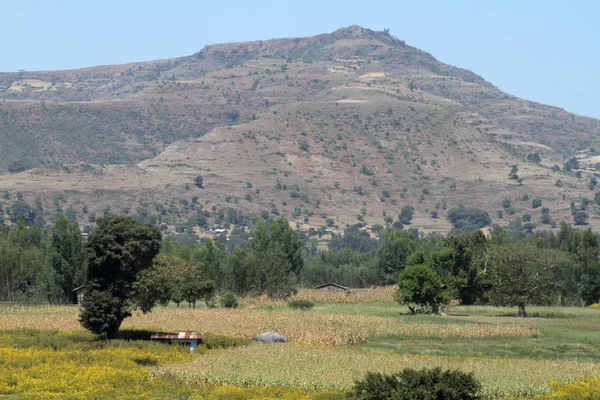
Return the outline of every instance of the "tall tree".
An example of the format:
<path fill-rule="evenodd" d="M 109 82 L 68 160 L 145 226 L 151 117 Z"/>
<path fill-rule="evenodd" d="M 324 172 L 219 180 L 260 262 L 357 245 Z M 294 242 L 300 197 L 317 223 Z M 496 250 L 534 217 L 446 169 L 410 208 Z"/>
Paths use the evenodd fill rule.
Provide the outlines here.
<path fill-rule="evenodd" d="M 432 263 L 434 270 L 443 275 L 447 275 L 455 278 L 455 282 L 462 304 L 473 304 L 483 296 L 484 288 L 480 273 L 482 269 L 486 248 L 486 239 L 482 232 L 478 230 L 474 232 L 455 236 L 448 236 L 444 241 L 446 249 L 432 255 Z"/>
<path fill-rule="evenodd" d="M 287 218 L 269 220 L 266 225 L 262 220 L 258 220 L 254 227 L 251 247 L 261 267 L 259 274 L 259 286 L 271 297 L 284 298 L 290 295 L 293 291 L 304 264 L 302 252 L 302 244 L 298 232 L 290 227 Z"/>
<path fill-rule="evenodd" d="M 385 284 L 392 284 L 396 282 L 398 275 L 405 267 L 407 258 L 415 249 L 415 241 L 412 233 L 408 232 L 395 230 L 391 229 L 384 232 L 382 245 L 379 250 L 378 254 L 379 258 L 379 269 L 381 278 Z"/>
<path fill-rule="evenodd" d="M 160 231 L 157 227 L 145 224 L 135 218 L 119 216 L 112 216 L 99 219 L 96 227 L 89 236 L 85 247 L 88 265 L 87 282 L 89 289 L 83 300 L 80 321 L 83 326 L 95 333 L 103 333 L 109 338 L 115 338 L 123 320 L 130 315 L 132 310 L 136 307 L 133 288 L 139 273 L 151 267 L 154 258 L 160 250 L 162 237 Z"/>
<path fill-rule="evenodd" d="M 205 243 L 197 248 L 194 254 L 194 258 L 195 264 L 200 265 L 202 279 L 210 279 L 220 288 L 223 278 L 223 273 L 221 264 L 224 258 L 224 254 L 220 247 L 210 239 L 207 239 Z"/>
<path fill-rule="evenodd" d="M 527 316 L 526 305 L 531 304 L 545 304 L 558 293 L 559 285 L 554 278 L 557 270 L 568 267 L 573 261 L 568 254 L 557 250 L 549 249 L 542 249 L 535 246 L 519 243 L 511 243 L 492 247 L 489 253 L 487 277 L 491 285 L 490 298 L 492 304 L 498 306 L 518 306 L 518 316 Z"/>
<path fill-rule="evenodd" d="M 396 291 L 395 298 L 400 304 L 406 304 L 413 313 L 416 311 L 409 304 L 417 304 L 424 312 L 428 307 L 432 313 L 436 314 L 440 312 L 440 308 L 451 300 L 455 293 L 454 288 L 450 285 L 428 265 L 424 264 L 408 265 L 399 275 L 398 280 L 398 290 Z"/>
<path fill-rule="evenodd" d="M 67 218 L 63 216 L 55 221 L 50 231 L 50 248 L 51 252 L 50 256 L 51 264 L 55 272 L 56 282 L 60 288 L 63 301 L 72 301 L 73 294 L 72 291 L 75 287 L 82 285 L 85 280 L 85 275 L 83 246 L 81 232 L 77 222 L 72 222 Z"/>
<path fill-rule="evenodd" d="M 170 300 L 176 301 L 178 304 L 183 298 L 183 289 L 186 282 L 192 275 L 195 271 L 191 263 L 172 254 L 162 252 L 154 259 L 151 267 L 140 272 L 137 280 L 133 286 L 137 305 L 144 312 L 150 311 L 156 303 L 167 305 Z"/>

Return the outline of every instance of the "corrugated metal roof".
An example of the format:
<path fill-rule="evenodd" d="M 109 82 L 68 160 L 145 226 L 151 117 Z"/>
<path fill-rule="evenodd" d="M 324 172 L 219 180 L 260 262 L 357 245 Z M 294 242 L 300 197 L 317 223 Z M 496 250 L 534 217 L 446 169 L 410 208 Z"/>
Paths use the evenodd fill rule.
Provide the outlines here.
<path fill-rule="evenodd" d="M 197 332 L 158 332 L 152 334 L 150 338 L 153 339 L 168 340 L 177 339 L 204 340 L 204 334 Z"/>

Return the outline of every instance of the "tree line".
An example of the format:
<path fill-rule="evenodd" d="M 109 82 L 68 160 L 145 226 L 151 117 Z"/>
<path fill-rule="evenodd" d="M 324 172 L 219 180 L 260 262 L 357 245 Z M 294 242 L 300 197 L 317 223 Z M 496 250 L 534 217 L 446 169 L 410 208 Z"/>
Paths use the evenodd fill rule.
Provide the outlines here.
<path fill-rule="evenodd" d="M 184 243 L 163 239 L 159 228 L 130 217 L 113 216 L 100 219 L 84 243 L 78 224 L 66 218 L 59 218 L 47 229 L 28 225 L 21 218 L 14 226 L 0 226 L 0 301 L 43 301 L 53 303 L 73 303 L 73 288 L 87 284 L 85 315 L 92 319 L 105 315 L 113 315 L 111 323 L 104 318 L 86 323 L 95 330 L 116 331 L 121 321 L 137 308 L 145 312 L 157 304 L 184 303 L 194 307 L 199 300 L 211 306 L 216 294 L 230 293 L 240 296 L 265 294 L 273 298 L 286 299 L 299 288 L 332 282 L 352 287 L 368 287 L 374 285 L 398 285 L 396 300 L 416 312 L 438 312 L 454 298 L 465 304 L 491 304 L 517 307 L 521 315 L 526 315 L 525 306 L 532 304 L 583 305 L 596 303 L 600 298 L 600 266 L 597 235 L 589 229 L 577 230 L 563 222 L 557 233 L 546 231 L 527 233 L 494 226 L 486 237 L 480 230 L 443 237 L 435 234 L 424 235 L 413 229 L 385 229 L 380 226 L 367 231 L 359 224 L 347 228 L 343 234 L 333 234 L 325 250 L 320 242 L 293 229 L 285 218 L 258 220 L 251 230 L 235 228 L 229 237 L 221 236 L 198 243 Z"/>

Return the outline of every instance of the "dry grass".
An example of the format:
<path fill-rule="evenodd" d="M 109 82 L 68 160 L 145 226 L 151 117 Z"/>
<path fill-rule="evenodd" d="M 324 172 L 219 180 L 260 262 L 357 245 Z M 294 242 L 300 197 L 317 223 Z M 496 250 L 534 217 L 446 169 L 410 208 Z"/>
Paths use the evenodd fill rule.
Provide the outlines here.
<path fill-rule="evenodd" d="M 394 293 L 396 289 L 393 285 L 392 286 L 378 287 L 370 289 L 353 289 L 346 291 L 333 291 L 309 289 L 300 289 L 296 295 L 292 296 L 289 300 L 308 300 L 313 302 L 354 304 L 361 303 L 369 303 L 390 302 L 394 301 Z M 240 299 L 240 303 L 247 307 L 256 307 L 262 305 L 283 306 L 287 303 L 283 301 L 272 300 L 264 295 L 257 297 L 247 297 Z"/>
<path fill-rule="evenodd" d="M 467 324 L 404 323 L 399 318 L 358 315 L 294 311 L 270 311 L 255 309 L 213 309 L 157 308 L 153 313 L 137 315 L 126 320 L 122 328 L 138 329 L 184 331 L 199 331 L 234 337 L 251 338 L 260 332 L 276 330 L 287 336 L 293 343 L 341 346 L 366 342 L 370 335 L 403 334 L 420 335 L 430 337 L 459 337 L 478 338 L 496 336 L 523 336 L 540 335 L 539 331 L 527 327 L 511 325 Z M 16 307 L 11 310 L 0 310 L 0 329 L 25 328 L 71 330 L 80 328 L 77 318 L 78 309 L 74 307 Z"/>
<path fill-rule="evenodd" d="M 215 354 L 210 354 L 190 362 L 164 367 L 161 371 L 181 376 L 192 382 L 246 386 L 256 385 L 267 386 L 293 386 L 312 389 L 349 388 L 355 379 L 361 379 L 369 371 L 390 372 L 409 367 L 418 369 L 436 367 L 458 369 L 474 373 L 483 384 L 483 393 L 486 397 L 495 398 L 506 396 L 530 396 L 547 393 L 551 390 L 548 383 L 552 379 L 563 381 L 570 381 L 581 375 L 600 375 L 600 364 L 589 362 L 520 359 L 502 359 L 401 355 L 386 353 L 367 353 L 349 349 L 338 349 L 288 344 L 275 345 L 257 344 L 244 348 L 238 348 Z"/>

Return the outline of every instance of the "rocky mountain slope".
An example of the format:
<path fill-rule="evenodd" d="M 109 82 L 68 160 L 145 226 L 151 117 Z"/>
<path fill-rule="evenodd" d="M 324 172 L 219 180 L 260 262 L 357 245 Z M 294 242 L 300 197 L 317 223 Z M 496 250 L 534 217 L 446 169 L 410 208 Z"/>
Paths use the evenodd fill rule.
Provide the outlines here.
<path fill-rule="evenodd" d="M 571 202 L 588 204 L 591 225 L 598 225 L 593 204 L 595 187 L 590 188 L 600 136 L 600 121 L 507 95 L 474 73 L 445 64 L 387 34 L 354 26 L 316 37 L 211 45 L 191 56 L 167 60 L 64 71 L 0 73 L 0 165 L 6 172 L 0 176 L 0 189 L 5 189 L 4 210 L 8 212 L 17 192 L 32 205 L 37 197 L 47 219 L 70 208 L 81 221 L 93 220 L 89 214 L 102 215 L 108 205 L 111 213 L 140 213 L 171 226 L 194 219 L 200 209 L 213 222 L 228 222 L 224 208 L 257 213 L 264 211 L 285 215 L 303 227 L 319 227 L 329 219 L 341 228 L 362 218 L 367 224 L 384 224 L 385 217 L 395 218 L 405 204 L 415 207 L 414 225 L 426 231 L 447 232 L 450 226 L 444 217 L 446 210 L 460 204 L 484 209 L 501 225 L 526 213 L 540 226 L 542 208 L 548 208 L 553 220 L 571 220 Z M 574 155 L 580 160 L 581 172 L 556 170 Z M 512 165 L 518 165 L 520 181 L 508 178 Z M 195 187 L 193 178 L 201 174 L 205 188 Z M 539 198 L 544 206 L 532 208 L 531 200 Z"/>

